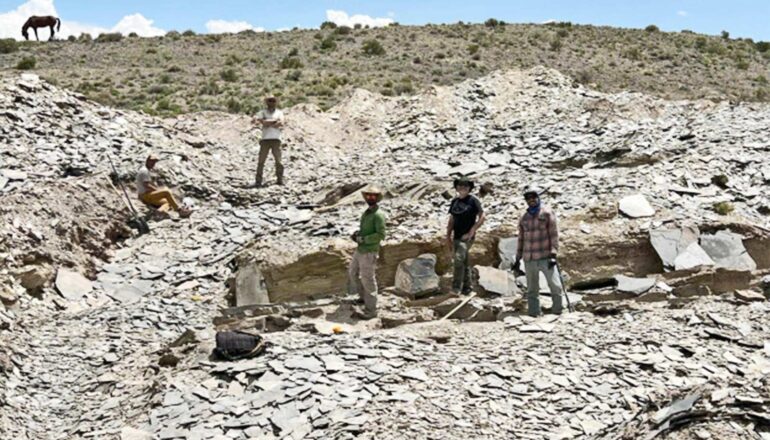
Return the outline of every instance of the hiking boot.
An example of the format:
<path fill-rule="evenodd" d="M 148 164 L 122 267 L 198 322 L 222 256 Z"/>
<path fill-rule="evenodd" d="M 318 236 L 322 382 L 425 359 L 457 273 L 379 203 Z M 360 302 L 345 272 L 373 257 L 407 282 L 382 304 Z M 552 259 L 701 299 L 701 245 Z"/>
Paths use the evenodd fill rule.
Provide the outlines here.
<path fill-rule="evenodd" d="M 377 311 L 368 311 L 368 310 L 357 307 L 356 307 L 353 313 L 353 317 L 363 320 L 368 320 L 373 319 L 377 317 Z"/>

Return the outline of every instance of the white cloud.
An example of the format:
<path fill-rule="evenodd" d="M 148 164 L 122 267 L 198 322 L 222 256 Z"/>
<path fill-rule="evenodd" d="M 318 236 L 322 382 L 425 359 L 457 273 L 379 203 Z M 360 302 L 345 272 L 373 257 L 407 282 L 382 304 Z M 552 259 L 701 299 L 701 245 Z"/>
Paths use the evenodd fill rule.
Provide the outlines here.
<path fill-rule="evenodd" d="M 148 19 L 141 14 L 137 13 L 123 17 L 112 29 L 112 32 L 119 32 L 123 34 L 127 34 L 134 32 L 143 37 L 148 37 L 161 36 L 167 33 L 163 30 L 153 26 L 153 20 Z"/>
<path fill-rule="evenodd" d="M 679 10 L 678 12 L 677 10 L 677 15 L 684 17 L 686 17 L 688 14 L 688 12 L 683 10 Z"/>
<path fill-rule="evenodd" d="M 210 20 L 205 24 L 206 28 L 209 33 L 235 33 L 247 30 L 251 30 L 257 32 L 263 32 L 264 28 L 260 27 L 256 27 L 245 21 Z"/>
<path fill-rule="evenodd" d="M 356 14 L 351 16 L 346 13 L 348 12 L 337 10 L 326 10 L 326 19 L 340 26 L 345 26 L 352 27 L 357 24 L 361 24 L 362 26 L 379 27 L 387 26 L 395 21 L 391 18 L 374 18 L 367 15 Z"/>
<path fill-rule="evenodd" d="M 146 37 L 163 35 L 166 31 L 153 26 L 153 21 L 146 18 L 142 15 L 137 13 L 123 17 L 116 25 L 111 28 L 61 19 L 61 31 L 56 34 L 57 38 L 65 38 L 71 35 L 78 36 L 82 33 L 88 33 L 94 36 L 107 32 L 119 32 L 125 34 L 133 32 Z M 53 0 L 29 0 L 16 8 L 8 12 L 0 13 L 0 38 L 9 38 L 22 39 L 21 28 L 28 17 L 34 15 L 43 16 L 47 15 L 58 16 Z M 41 40 L 47 40 L 50 34 L 47 28 L 39 28 L 38 33 Z M 30 32 L 30 38 L 34 40 L 34 32 Z"/>

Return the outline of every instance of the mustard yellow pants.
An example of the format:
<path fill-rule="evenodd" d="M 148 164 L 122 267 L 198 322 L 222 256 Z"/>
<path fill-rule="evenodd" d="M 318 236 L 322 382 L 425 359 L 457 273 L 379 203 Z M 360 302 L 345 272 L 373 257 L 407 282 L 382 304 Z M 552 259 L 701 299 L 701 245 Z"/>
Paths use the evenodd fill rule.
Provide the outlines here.
<path fill-rule="evenodd" d="M 140 196 L 141 201 L 149 205 L 156 207 L 159 211 L 166 212 L 170 209 L 177 211 L 179 210 L 179 205 L 170 190 L 166 188 L 161 188 L 154 191 L 150 191 L 145 193 Z"/>

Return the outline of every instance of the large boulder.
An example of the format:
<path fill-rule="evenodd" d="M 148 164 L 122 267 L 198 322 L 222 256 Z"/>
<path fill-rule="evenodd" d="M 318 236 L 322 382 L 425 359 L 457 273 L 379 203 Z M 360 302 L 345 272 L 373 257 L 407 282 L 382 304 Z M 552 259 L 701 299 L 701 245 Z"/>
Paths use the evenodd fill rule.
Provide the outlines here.
<path fill-rule="evenodd" d="M 741 235 L 730 232 L 731 231 L 721 230 L 712 235 L 702 235 L 700 238 L 700 245 L 706 253 L 714 262 L 716 267 L 734 270 L 742 270 L 751 271 L 756 270 L 757 264 L 748 253 L 743 243 Z"/>
<path fill-rule="evenodd" d="M 437 259 L 435 254 L 423 254 L 415 258 L 407 259 L 398 264 L 395 280 L 395 287 L 398 291 L 414 297 L 421 297 L 439 291 L 439 277 L 436 273 L 435 268 Z"/>

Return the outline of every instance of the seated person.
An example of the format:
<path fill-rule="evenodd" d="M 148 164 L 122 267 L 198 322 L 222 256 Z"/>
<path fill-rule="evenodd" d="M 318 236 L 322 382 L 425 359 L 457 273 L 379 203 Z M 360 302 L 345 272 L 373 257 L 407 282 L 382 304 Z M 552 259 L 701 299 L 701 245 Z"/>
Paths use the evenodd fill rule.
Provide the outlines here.
<path fill-rule="evenodd" d="M 169 189 L 164 187 L 158 187 L 152 180 L 151 172 L 159 160 L 157 156 L 150 154 L 147 158 L 144 166 L 138 172 L 136 178 L 137 193 L 140 200 L 148 205 L 156 207 L 161 212 L 166 212 L 170 209 L 175 211 L 179 211 L 180 216 L 187 217 L 190 213 L 189 209 L 184 208 L 180 208 L 180 206 Z"/>

